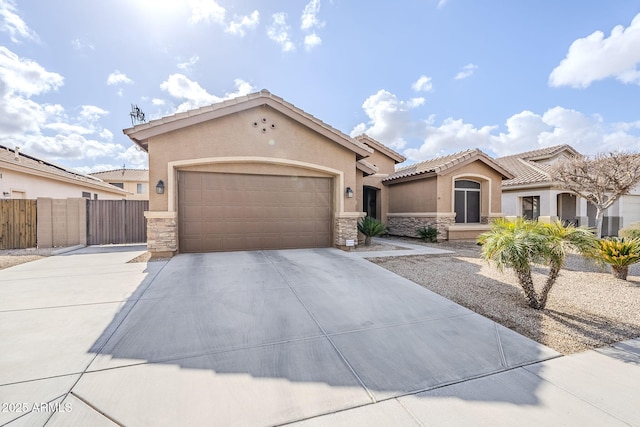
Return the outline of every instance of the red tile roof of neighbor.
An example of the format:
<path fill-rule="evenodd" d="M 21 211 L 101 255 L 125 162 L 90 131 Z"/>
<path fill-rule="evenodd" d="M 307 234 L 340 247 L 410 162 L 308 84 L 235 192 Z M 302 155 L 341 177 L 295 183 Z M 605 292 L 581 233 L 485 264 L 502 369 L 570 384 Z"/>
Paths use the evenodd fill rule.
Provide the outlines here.
<path fill-rule="evenodd" d="M 539 161 L 554 157 L 556 155 L 566 151 L 570 155 L 579 155 L 579 153 L 569 145 L 564 144 L 516 154 L 495 159 L 496 162 L 512 172 L 516 176 L 512 179 L 506 180 L 502 183 L 503 187 L 511 187 L 521 185 L 541 184 L 544 183 L 550 184 L 552 182 L 550 174 L 552 166 Z"/>

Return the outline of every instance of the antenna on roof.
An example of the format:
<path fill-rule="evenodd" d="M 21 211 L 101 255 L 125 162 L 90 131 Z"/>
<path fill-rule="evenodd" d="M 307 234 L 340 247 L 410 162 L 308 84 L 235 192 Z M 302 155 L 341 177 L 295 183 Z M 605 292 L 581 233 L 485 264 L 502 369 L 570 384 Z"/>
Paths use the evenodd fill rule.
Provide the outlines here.
<path fill-rule="evenodd" d="M 132 122 L 132 126 L 146 122 L 146 120 L 145 113 L 135 104 L 131 104 L 132 109 L 130 113 L 131 120 Z"/>

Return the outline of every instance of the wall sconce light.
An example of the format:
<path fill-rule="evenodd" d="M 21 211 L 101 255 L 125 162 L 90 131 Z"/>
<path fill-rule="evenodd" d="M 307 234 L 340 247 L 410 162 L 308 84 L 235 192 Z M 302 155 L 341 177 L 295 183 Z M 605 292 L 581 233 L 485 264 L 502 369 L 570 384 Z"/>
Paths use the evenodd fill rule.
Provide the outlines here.
<path fill-rule="evenodd" d="M 349 198 L 353 198 L 354 194 L 353 189 L 352 191 L 351 187 L 347 187 L 346 190 L 346 197 Z"/>
<path fill-rule="evenodd" d="M 155 188 L 156 188 L 156 193 L 159 194 L 164 194 L 165 186 L 164 187 L 164 182 L 161 180 L 159 180 Z"/>

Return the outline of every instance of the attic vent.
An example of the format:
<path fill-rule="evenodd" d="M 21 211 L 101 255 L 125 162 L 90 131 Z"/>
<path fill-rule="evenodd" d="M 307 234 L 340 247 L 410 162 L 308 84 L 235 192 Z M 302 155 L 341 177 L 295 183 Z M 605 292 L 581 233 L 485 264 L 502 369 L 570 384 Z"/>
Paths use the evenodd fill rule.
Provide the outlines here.
<path fill-rule="evenodd" d="M 252 127 L 260 129 L 261 133 L 266 133 L 270 130 L 274 130 L 277 127 L 275 123 L 269 123 L 269 121 L 266 117 L 262 117 L 259 121 L 256 121 L 252 122 Z"/>

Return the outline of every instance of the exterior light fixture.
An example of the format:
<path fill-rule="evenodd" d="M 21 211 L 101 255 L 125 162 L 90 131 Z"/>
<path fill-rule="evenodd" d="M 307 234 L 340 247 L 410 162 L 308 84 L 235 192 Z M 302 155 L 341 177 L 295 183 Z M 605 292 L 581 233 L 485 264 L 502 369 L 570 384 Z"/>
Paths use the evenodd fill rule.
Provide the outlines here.
<path fill-rule="evenodd" d="M 165 186 L 164 187 L 164 182 L 161 180 L 159 180 L 155 188 L 156 188 L 156 193 L 159 194 L 164 194 Z"/>
<path fill-rule="evenodd" d="M 352 191 L 351 187 L 347 187 L 346 190 L 346 197 L 349 198 L 353 198 L 354 194 L 353 189 Z"/>

